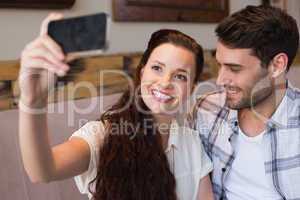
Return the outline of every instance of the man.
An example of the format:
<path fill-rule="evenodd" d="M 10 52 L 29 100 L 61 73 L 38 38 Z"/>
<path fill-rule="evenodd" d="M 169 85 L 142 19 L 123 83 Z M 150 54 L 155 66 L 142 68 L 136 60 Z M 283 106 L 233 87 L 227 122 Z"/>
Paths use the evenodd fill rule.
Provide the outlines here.
<path fill-rule="evenodd" d="M 216 199 L 243 200 L 275 200 L 279 199 L 292 200 L 300 199 L 300 93 L 297 89 L 293 88 L 286 78 L 286 74 L 297 52 L 299 36 L 296 21 L 284 12 L 276 8 L 259 6 L 250 6 L 228 17 L 220 23 L 216 29 L 218 40 L 216 54 L 216 58 L 220 66 L 217 80 L 217 84 L 224 92 L 211 94 L 199 99 L 196 111 L 197 119 L 195 125 L 200 134 L 204 146 L 214 165 L 212 176 L 214 194 Z M 220 104 L 224 98 L 224 104 Z"/>

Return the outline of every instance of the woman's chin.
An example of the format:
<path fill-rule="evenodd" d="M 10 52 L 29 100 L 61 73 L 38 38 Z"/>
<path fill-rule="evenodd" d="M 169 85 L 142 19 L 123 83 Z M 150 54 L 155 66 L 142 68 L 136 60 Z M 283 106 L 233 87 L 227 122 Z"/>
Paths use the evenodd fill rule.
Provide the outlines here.
<path fill-rule="evenodd" d="M 161 103 L 159 104 L 155 104 L 157 105 L 152 104 L 150 107 L 151 112 L 154 114 L 167 115 L 172 116 L 178 112 L 178 105 L 175 105 L 171 103 Z"/>
<path fill-rule="evenodd" d="M 144 101 L 146 105 L 153 114 L 168 115 L 172 116 L 173 115 L 178 112 L 179 108 L 179 102 L 178 98 L 173 98 L 172 100 L 164 101 L 157 99 L 152 96 L 152 98 L 144 99 Z"/>

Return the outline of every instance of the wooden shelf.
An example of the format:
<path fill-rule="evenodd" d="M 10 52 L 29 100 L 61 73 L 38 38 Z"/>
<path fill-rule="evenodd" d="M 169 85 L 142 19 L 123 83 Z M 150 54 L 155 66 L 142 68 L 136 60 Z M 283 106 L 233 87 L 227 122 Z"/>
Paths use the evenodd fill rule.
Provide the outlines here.
<path fill-rule="evenodd" d="M 163 0 L 113 0 L 112 3 L 113 18 L 115 21 L 138 22 L 163 22 L 161 21 L 170 22 L 188 22 L 215 23 L 220 21 L 228 15 L 229 11 L 229 0 L 212 0 L 208 1 L 204 0 L 191 0 L 185 1 Z"/>
<path fill-rule="evenodd" d="M 75 0 L 1 0 L 0 4 L 0 8 L 42 8 L 46 9 L 53 8 L 57 9 L 68 8 L 72 7 L 75 2 Z"/>
<path fill-rule="evenodd" d="M 135 75 L 136 68 L 141 58 L 141 52 L 130 53 L 91 57 L 77 60 L 71 63 L 71 69 L 66 76 L 58 79 L 58 86 L 49 97 L 49 103 L 54 102 L 87 98 L 101 95 L 105 95 L 123 92 L 128 88 L 128 81 L 125 75 L 132 77 Z M 19 60 L 12 61 L 0 61 L 0 111 L 3 110 L 12 109 L 17 107 L 18 98 L 20 94 L 18 83 L 18 76 L 20 65 Z M 213 77 L 216 73 L 216 63 L 212 54 L 212 51 L 205 51 L 205 59 L 206 61 L 204 71 L 202 75 L 202 81 Z M 106 70 L 110 70 L 118 73 L 105 73 L 101 79 L 101 74 Z M 86 85 L 92 86 L 94 90 L 89 90 Z M 80 84 L 84 85 L 86 86 L 80 86 Z"/>

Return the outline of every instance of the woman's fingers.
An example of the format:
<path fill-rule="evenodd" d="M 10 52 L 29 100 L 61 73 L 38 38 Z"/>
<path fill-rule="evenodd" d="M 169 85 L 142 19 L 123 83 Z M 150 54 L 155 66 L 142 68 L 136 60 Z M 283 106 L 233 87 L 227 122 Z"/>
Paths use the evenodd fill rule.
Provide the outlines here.
<path fill-rule="evenodd" d="M 51 13 L 42 23 L 41 27 L 40 36 L 25 47 L 22 53 L 21 60 L 22 69 L 23 68 L 43 69 L 47 70 L 59 76 L 64 76 L 70 67 L 65 63 L 65 56 L 62 49 L 47 33 L 48 29 L 48 25 L 50 21 L 62 19 L 63 15 L 59 13 Z"/>
<path fill-rule="evenodd" d="M 62 49 L 48 34 L 48 26 L 50 21 L 58 20 L 63 18 L 63 15 L 60 13 L 52 13 L 48 15 L 48 16 L 42 23 L 41 28 L 39 40 L 55 55 L 61 60 L 64 60 L 65 56 Z"/>
<path fill-rule="evenodd" d="M 58 60 L 63 61 L 65 58 L 65 56 L 60 46 L 52 39 L 47 35 L 45 35 L 39 37 L 30 43 L 26 46 L 23 52 L 29 52 L 35 49 L 43 47 L 47 48 L 47 50 L 51 52 Z"/>
<path fill-rule="evenodd" d="M 31 58 L 23 60 L 23 61 L 22 65 L 26 66 L 30 66 L 30 68 L 37 69 L 43 69 L 48 70 L 48 71 L 53 73 L 59 76 L 64 76 L 66 73 L 67 72 L 63 70 L 44 59 L 40 58 Z"/>
<path fill-rule="evenodd" d="M 50 21 L 58 20 L 63 18 L 63 14 L 59 13 L 50 13 L 43 21 L 41 26 L 40 33 L 41 37 L 43 35 L 47 35 L 48 29 L 48 25 Z"/>
<path fill-rule="evenodd" d="M 45 36 L 41 36 L 26 46 L 23 52 L 22 53 L 22 57 L 21 61 L 22 61 L 26 60 L 26 64 L 25 65 L 23 61 L 21 65 L 27 68 L 34 67 L 34 68 L 38 67 L 36 64 L 35 59 L 38 59 L 43 60 L 49 64 L 41 66 L 39 68 L 48 69 L 44 66 L 51 66 L 51 67 L 55 66 L 59 72 L 55 74 L 61 75 L 65 74 L 69 69 L 70 67 L 63 61 L 64 59 L 63 54 L 60 47 L 48 36 L 44 35 Z M 43 64 L 44 63 L 38 62 L 39 63 Z"/>
<path fill-rule="evenodd" d="M 33 58 L 42 58 L 52 64 L 55 65 L 62 70 L 67 71 L 69 68 L 69 66 L 59 59 L 51 52 L 44 46 L 40 46 L 39 48 L 35 48 L 31 50 L 27 53 L 27 56 Z"/>
<path fill-rule="evenodd" d="M 51 20 L 57 20 L 63 17 L 61 14 L 51 14 L 42 22 L 40 36 L 26 46 L 22 52 L 21 59 L 21 66 L 19 75 L 20 89 L 22 96 L 27 95 L 28 102 L 32 103 L 37 101 L 41 97 L 47 95 L 47 91 L 49 90 L 49 86 L 53 87 L 56 80 L 56 76 L 64 76 L 69 69 L 69 66 L 64 62 L 65 58 L 64 54 L 60 46 L 53 40 L 49 37 L 47 33 L 48 29 L 48 25 Z"/>
<path fill-rule="evenodd" d="M 55 55 L 58 59 L 63 60 L 65 59 L 65 56 L 62 49 L 52 38 L 47 35 L 45 35 L 41 37 L 41 41 L 47 48 L 48 49 Z"/>

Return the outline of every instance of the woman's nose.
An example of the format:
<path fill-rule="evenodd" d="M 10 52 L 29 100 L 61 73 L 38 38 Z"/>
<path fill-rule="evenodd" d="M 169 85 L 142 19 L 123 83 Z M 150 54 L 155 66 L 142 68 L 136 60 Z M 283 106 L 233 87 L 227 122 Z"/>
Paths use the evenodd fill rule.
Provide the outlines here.
<path fill-rule="evenodd" d="M 164 75 L 162 78 L 161 76 L 160 85 L 162 88 L 170 88 L 172 85 L 172 76 L 168 74 Z"/>

